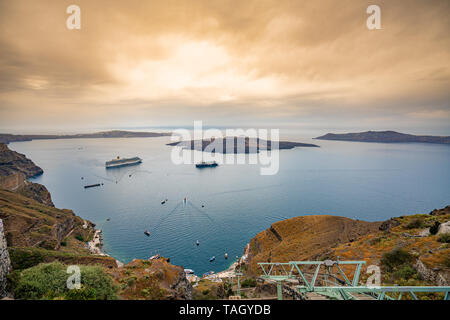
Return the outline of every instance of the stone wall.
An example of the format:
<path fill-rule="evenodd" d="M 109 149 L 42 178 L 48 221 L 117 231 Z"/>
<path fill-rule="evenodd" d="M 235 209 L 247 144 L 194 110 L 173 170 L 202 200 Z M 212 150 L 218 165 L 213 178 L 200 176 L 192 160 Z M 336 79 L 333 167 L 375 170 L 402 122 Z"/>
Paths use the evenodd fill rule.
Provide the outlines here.
<path fill-rule="evenodd" d="M 6 279 L 7 275 L 11 268 L 11 265 L 9 255 L 7 248 L 6 239 L 4 235 L 4 229 L 2 220 L 0 218 L 0 298 L 2 298 L 7 295 L 6 294 Z"/>

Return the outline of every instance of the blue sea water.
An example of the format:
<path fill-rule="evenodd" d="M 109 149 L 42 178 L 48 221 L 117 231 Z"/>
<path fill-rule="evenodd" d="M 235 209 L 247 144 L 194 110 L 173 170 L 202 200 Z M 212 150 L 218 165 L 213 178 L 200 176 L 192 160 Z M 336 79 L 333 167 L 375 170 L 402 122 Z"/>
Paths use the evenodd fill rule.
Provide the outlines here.
<path fill-rule="evenodd" d="M 427 212 L 450 203 L 450 147 L 445 145 L 419 144 L 393 144 L 323 141 L 304 138 L 293 140 L 319 144 L 322 148 L 298 148 L 280 151 L 280 166 L 278 174 L 271 176 L 261 176 L 258 165 L 222 165 L 216 168 L 198 170 L 194 165 L 174 165 L 170 157 L 172 148 L 165 144 L 171 141 L 169 137 L 153 138 L 46 140 L 11 143 L 9 148 L 24 154 L 45 170 L 45 174 L 32 180 L 49 188 L 56 207 L 72 209 L 76 214 L 95 223 L 103 230 L 105 251 L 122 262 L 128 262 L 135 258 L 147 258 L 156 252 L 170 258 L 172 263 L 193 269 L 198 276 L 210 270 L 219 271 L 228 267 L 236 256 L 241 256 L 245 246 L 251 238 L 277 221 L 301 215 L 328 214 L 371 221 L 384 220 L 394 216 Z M 104 162 L 119 155 L 123 157 L 140 156 L 144 162 L 138 166 L 109 170 L 105 169 Z M 84 184 L 104 183 L 102 187 L 85 189 Z M 152 233 L 148 238 L 144 233 L 145 229 Z M 210 256 L 216 256 L 215 262 L 209 262 Z M 223 257 L 226 252 L 230 255 L 228 261 Z M 163 206 L 161 200 L 168 198 Z"/>

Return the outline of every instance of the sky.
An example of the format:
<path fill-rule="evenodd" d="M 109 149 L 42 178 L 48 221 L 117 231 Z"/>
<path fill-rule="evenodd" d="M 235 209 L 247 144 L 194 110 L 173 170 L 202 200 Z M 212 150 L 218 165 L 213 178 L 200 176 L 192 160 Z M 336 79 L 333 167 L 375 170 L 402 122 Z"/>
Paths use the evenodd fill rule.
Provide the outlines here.
<path fill-rule="evenodd" d="M 0 0 L 0 132 L 27 133 L 91 131 L 97 129 L 178 126 L 192 126 L 194 120 L 202 120 L 205 126 L 279 127 L 323 130 L 323 133 L 390 129 L 409 133 L 450 135 L 450 0 L 365 1 L 361 0 L 244 0 L 127 1 L 99 0 Z M 365 11 L 373 3 L 381 8 L 381 30 L 369 30 L 365 23 L 370 15 Z M 67 6 L 78 5 L 81 11 L 81 29 L 67 29 Z"/>

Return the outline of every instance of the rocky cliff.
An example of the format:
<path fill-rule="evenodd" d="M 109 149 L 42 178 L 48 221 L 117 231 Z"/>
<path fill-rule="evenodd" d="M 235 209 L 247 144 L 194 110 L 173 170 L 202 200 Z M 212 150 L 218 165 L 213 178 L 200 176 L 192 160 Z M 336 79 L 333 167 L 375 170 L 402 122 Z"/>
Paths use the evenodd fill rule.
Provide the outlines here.
<path fill-rule="evenodd" d="M 10 271 L 11 267 L 11 264 L 7 247 L 6 239 L 4 235 L 4 228 L 2 220 L 0 218 L 0 299 L 7 295 L 6 287 L 7 285 L 7 281 L 6 283 L 7 276 Z"/>
<path fill-rule="evenodd" d="M 0 142 L 0 176 L 6 176 L 16 172 L 20 172 L 24 174 L 26 178 L 30 178 L 39 175 L 43 173 L 42 169 L 36 165 L 24 155 L 11 150 L 4 144 Z"/>
<path fill-rule="evenodd" d="M 50 194 L 46 188 L 39 184 L 27 181 L 27 178 L 34 177 L 43 173 L 43 170 L 22 154 L 16 152 L 11 150 L 4 144 L 0 143 L 0 188 L 15 192 L 24 195 L 49 206 L 53 206 Z"/>
<path fill-rule="evenodd" d="M 14 247 L 29 247 L 42 248 L 56 250 L 60 249 L 65 250 L 69 248 L 84 248 L 84 240 L 88 240 L 93 235 L 94 229 L 91 223 L 84 225 L 84 220 L 77 216 L 70 210 L 54 208 L 32 199 L 8 190 L 0 189 L 0 217 L 4 222 L 6 238 L 9 246 Z"/>

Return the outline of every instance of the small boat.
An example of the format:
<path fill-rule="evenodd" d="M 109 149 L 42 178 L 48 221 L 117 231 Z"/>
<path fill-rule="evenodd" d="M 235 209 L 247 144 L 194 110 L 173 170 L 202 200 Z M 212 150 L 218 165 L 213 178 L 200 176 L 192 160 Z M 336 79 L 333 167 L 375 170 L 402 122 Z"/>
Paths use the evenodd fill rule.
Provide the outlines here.
<path fill-rule="evenodd" d="M 228 259 L 228 255 L 229 254 L 225 253 L 225 259 Z"/>
<path fill-rule="evenodd" d="M 110 218 L 107 218 L 106 221 L 110 221 Z"/>
<path fill-rule="evenodd" d="M 143 232 L 146 234 L 144 235 L 150 236 L 150 232 L 147 230 Z"/>
<path fill-rule="evenodd" d="M 160 254 L 157 254 L 152 256 L 147 260 L 151 261 L 152 260 L 159 259 L 161 257 Z"/>
<path fill-rule="evenodd" d="M 197 246 L 199 246 L 199 240 L 197 240 L 196 243 Z"/>
<path fill-rule="evenodd" d="M 166 200 L 161 201 L 161 204 L 165 204 L 168 200 L 169 199 L 164 199 Z"/>
<path fill-rule="evenodd" d="M 201 205 L 202 208 L 204 208 L 204 205 Z"/>
<path fill-rule="evenodd" d="M 202 161 L 203 162 L 198 163 L 195 165 L 197 169 L 198 168 L 215 167 L 219 166 L 218 165 L 218 163 L 214 161 L 210 162 L 206 162 Z"/>
<path fill-rule="evenodd" d="M 204 272 L 203 277 L 206 277 L 214 274 L 214 271 L 210 271 L 205 273 Z"/>
<path fill-rule="evenodd" d="M 216 261 L 215 260 L 215 256 L 213 256 L 210 258 L 210 262 Z"/>
<path fill-rule="evenodd" d="M 194 274 L 194 270 L 190 269 L 184 269 L 184 272 L 187 274 Z"/>
<path fill-rule="evenodd" d="M 102 185 L 98 183 L 99 184 L 95 184 L 89 185 L 84 186 L 85 189 L 89 188 L 98 187 Z"/>

